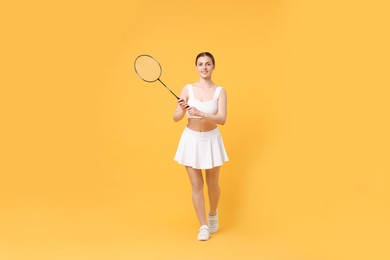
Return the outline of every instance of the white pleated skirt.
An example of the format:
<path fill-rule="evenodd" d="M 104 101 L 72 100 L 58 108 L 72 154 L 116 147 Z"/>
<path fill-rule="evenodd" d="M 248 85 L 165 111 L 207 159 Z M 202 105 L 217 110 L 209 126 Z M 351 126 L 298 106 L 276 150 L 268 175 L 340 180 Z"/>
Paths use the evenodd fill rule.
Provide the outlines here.
<path fill-rule="evenodd" d="M 220 166 L 225 162 L 229 161 L 223 142 L 222 137 L 220 133 L 218 128 L 205 132 L 200 132 L 192 130 L 186 126 L 181 136 L 180 140 L 174 159 L 176 161 L 182 165 L 189 166 L 196 169 L 210 169 L 215 167 Z"/>

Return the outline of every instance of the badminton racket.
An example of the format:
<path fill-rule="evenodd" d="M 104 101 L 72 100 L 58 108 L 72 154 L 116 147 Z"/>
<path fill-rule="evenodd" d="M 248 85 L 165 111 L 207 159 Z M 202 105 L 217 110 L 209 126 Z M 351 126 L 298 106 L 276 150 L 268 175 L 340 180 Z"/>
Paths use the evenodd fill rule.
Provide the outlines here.
<path fill-rule="evenodd" d="M 135 60 L 134 64 L 134 68 L 136 73 L 142 80 L 146 82 L 151 83 L 158 81 L 168 90 L 169 90 L 172 95 L 176 97 L 177 100 L 181 99 L 163 82 L 160 78 L 162 74 L 162 68 L 160 64 L 156 59 L 151 56 L 146 54 L 143 54 L 138 56 Z"/>

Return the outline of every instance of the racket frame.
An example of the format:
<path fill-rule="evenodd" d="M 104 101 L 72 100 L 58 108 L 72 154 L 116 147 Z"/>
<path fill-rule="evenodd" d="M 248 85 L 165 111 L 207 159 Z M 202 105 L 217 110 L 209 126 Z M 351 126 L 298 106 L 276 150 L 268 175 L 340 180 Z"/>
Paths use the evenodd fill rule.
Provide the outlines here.
<path fill-rule="evenodd" d="M 168 90 L 172 93 L 171 94 L 175 96 L 178 101 L 180 98 L 164 83 L 160 78 L 162 74 L 162 67 L 160 63 L 153 57 L 150 55 L 146 54 L 142 54 L 138 56 L 137 56 L 134 62 L 134 67 L 135 71 L 139 78 L 140 78 L 144 81 L 150 83 L 154 83 L 152 82 L 158 81 Z M 151 80 L 147 80 L 141 77 L 137 70 L 136 64 L 138 59 L 141 57 L 145 57 L 144 56 L 148 57 L 152 59 L 158 64 L 160 69 L 160 73 L 156 80 L 149 81 Z"/>

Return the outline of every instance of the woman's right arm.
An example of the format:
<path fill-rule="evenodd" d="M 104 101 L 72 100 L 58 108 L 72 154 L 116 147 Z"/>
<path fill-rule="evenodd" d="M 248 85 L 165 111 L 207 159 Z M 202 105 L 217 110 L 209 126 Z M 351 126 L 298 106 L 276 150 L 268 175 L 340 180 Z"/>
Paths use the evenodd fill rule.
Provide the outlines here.
<path fill-rule="evenodd" d="M 176 122 L 180 121 L 184 116 L 186 112 L 186 108 L 188 107 L 187 103 L 188 97 L 188 90 L 186 85 L 185 88 L 184 86 L 180 95 L 180 99 L 178 101 L 178 105 L 177 103 L 176 109 L 173 115 L 173 120 Z"/>

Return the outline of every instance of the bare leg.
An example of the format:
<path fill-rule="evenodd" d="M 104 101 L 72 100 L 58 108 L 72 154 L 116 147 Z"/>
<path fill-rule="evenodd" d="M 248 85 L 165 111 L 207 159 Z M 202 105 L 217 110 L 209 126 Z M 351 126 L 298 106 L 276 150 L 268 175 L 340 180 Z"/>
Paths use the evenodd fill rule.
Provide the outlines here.
<path fill-rule="evenodd" d="M 186 166 L 186 169 L 191 182 L 192 188 L 192 198 L 195 210 L 199 221 L 201 225 L 207 225 L 206 217 L 205 212 L 205 203 L 203 189 L 204 183 L 202 173 L 200 169 L 195 169 L 191 167 Z"/>
<path fill-rule="evenodd" d="M 208 188 L 209 201 L 210 205 L 210 210 L 209 214 L 212 216 L 216 215 L 217 213 L 216 211 L 218 207 L 218 205 L 220 194 L 220 189 L 218 181 L 219 181 L 219 177 L 220 167 L 214 167 L 216 168 L 208 169 L 206 171 L 206 180 Z"/>

